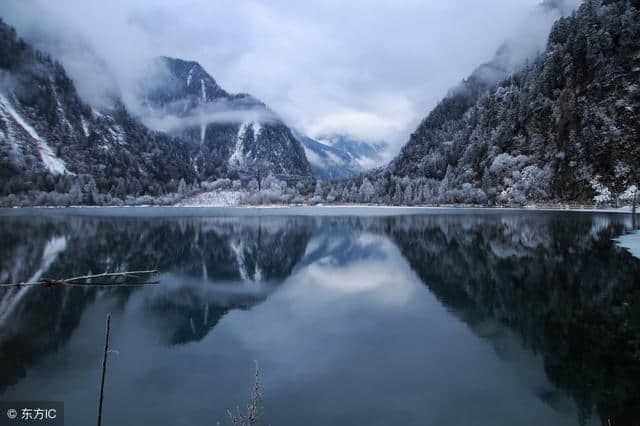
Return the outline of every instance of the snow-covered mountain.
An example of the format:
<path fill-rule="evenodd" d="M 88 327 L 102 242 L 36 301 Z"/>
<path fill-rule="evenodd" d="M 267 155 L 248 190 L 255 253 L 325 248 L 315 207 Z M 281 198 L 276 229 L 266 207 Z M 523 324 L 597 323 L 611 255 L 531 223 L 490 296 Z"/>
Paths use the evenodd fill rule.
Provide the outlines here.
<path fill-rule="evenodd" d="M 314 139 L 299 132 L 293 133 L 303 146 L 314 176 L 320 179 L 347 179 L 355 176 L 369 169 L 382 165 L 384 161 L 383 153 L 387 148 L 385 143 L 369 143 L 357 140 L 341 135 L 335 135 L 326 138 Z"/>
<path fill-rule="evenodd" d="M 192 159 L 194 169 L 200 178 L 221 177 L 236 173 L 241 176 L 252 175 L 258 167 L 264 172 L 287 178 L 310 176 L 311 171 L 303 149 L 288 127 L 260 101 L 247 94 L 228 94 L 197 62 L 165 57 L 154 61 L 151 72 L 154 77 L 141 86 L 142 120 L 150 127 L 190 141 L 196 153 Z"/>
<path fill-rule="evenodd" d="M 323 188 L 315 194 L 339 202 L 370 202 L 399 205 L 456 203 L 518 205 L 531 202 L 576 202 L 614 205 L 620 201 L 629 202 L 640 181 L 637 164 L 640 160 L 639 126 L 640 94 L 640 3 L 628 0 L 587 0 L 571 14 L 557 19 L 552 26 L 544 51 L 527 60 L 518 50 L 519 41 L 506 41 L 492 60 L 481 66 L 444 98 L 419 125 L 399 154 L 387 168 Z M 572 1 L 544 1 L 536 13 L 558 15 L 569 10 Z"/>
<path fill-rule="evenodd" d="M 545 51 L 521 70 L 504 76 L 495 82 L 481 78 L 482 67 L 439 104 L 420 125 L 391 167 L 391 172 L 399 176 L 420 177 L 438 181 L 429 190 L 445 202 L 480 202 L 521 203 L 527 200 L 556 200 L 612 202 L 640 181 L 636 165 L 640 158 L 638 123 L 640 104 L 640 15 L 638 3 L 625 0 L 610 1 L 588 0 L 571 16 L 559 19 L 552 28 Z"/>
<path fill-rule="evenodd" d="M 162 82 L 163 86 L 141 86 L 145 108 L 132 115 L 119 98 L 113 98 L 110 106 L 98 109 L 84 102 L 61 64 L 19 38 L 13 28 L 0 21 L 0 191 L 4 204 L 115 204 L 132 201 L 129 197 L 147 196 L 156 198 L 180 191 L 203 180 L 244 177 L 256 172 L 294 178 L 311 178 L 310 168 L 300 144 L 282 122 L 260 102 L 248 95 L 229 95 L 197 63 L 163 58 L 161 80 L 156 73 L 150 81 Z M 158 129 L 152 131 L 141 119 Z"/>
<path fill-rule="evenodd" d="M 0 21 L 0 174 L 1 178 L 0 195 L 9 195 L 9 203 L 13 204 L 11 197 L 30 193 L 30 203 L 61 202 L 92 204 L 110 202 L 111 198 L 145 194 L 156 196 L 175 191 L 179 181 L 194 182 L 196 175 L 191 165 L 191 151 L 188 142 L 157 132 L 151 131 L 130 114 L 118 99 L 114 99 L 111 107 L 100 110 L 92 108 L 79 97 L 72 81 L 59 63 L 18 38 L 14 29 Z"/>

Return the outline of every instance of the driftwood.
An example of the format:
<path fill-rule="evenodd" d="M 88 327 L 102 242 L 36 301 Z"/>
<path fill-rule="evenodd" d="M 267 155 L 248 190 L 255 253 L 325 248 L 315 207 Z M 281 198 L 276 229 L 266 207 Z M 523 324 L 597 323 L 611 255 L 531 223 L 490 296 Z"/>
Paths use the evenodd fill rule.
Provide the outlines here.
<path fill-rule="evenodd" d="M 0 284 L 0 287 L 9 287 L 36 286 L 40 285 L 49 287 L 57 285 L 76 286 L 120 287 L 133 287 L 158 284 L 160 280 L 152 278 L 158 274 L 158 270 L 143 270 L 139 271 L 115 272 L 111 273 L 105 272 L 101 274 L 80 276 L 62 279 L 48 278 L 43 278 L 37 281 L 16 283 Z M 109 282 L 93 282 L 94 279 L 105 279 L 113 281 Z"/>

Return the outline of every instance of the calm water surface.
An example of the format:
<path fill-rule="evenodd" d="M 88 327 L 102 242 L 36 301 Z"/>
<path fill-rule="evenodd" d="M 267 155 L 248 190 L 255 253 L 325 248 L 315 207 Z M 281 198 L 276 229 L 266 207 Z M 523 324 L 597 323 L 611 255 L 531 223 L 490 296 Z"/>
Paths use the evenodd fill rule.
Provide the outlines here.
<path fill-rule="evenodd" d="M 105 425 L 225 425 L 227 408 L 244 406 L 253 383 L 254 361 L 260 363 L 265 425 L 638 425 L 640 412 L 640 262 L 611 240 L 633 230 L 629 217 L 594 213 L 434 210 L 294 210 L 87 209 L 83 210 L 13 210 L 0 212 L 0 282 L 8 282 L 157 267 L 161 272 L 159 286 L 140 288 L 44 288 L 0 289 L 0 400 L 64 400 L 67 425 L 95 424 L 106 313 L 112 313 L 111 354 L 105 390 Z"/>

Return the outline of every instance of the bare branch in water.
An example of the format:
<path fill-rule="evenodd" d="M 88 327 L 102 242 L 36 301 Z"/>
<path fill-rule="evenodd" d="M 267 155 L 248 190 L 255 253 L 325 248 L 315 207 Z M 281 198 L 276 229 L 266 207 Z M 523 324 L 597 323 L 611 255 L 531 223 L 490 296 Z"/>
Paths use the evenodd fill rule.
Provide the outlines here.
<path fill-rule="evenodd" d="M 33 282 L 28 282 L 0 284 L 0 287 L 9 287 L 36 286 L 40 285 L 49 287 L 57 285 L 76 286 L 116 287 L 133 287 L 157 284 L 159 283 L 159 279 L 150 279 L 154 276 L 158 274 L 158 270 L 143 270 L 139 271 L 133 271 L 115 272 L 111 273 L 105 272 L 100 274 L 79 276 L 65 279 L 46 278 Z M 99 282 L 93 282 L 92 279 L 103 279 L 106 278 L 107 282 L 103 281 Z M 114 281 L 108 282 L 109 278 Z"/>

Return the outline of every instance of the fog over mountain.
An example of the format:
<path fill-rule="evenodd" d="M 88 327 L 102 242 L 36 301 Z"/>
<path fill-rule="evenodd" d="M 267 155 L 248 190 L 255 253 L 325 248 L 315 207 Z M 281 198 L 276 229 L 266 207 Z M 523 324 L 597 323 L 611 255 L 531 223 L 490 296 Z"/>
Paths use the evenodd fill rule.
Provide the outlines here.
<path fill-rule="evenodd" d="M 0 100 L 3 174 L 7 177 L 2 188 L 5 205 L 59 204 L 180 203 L 185 205 L 346 202 L 407 205 L 439 204 L 516 205 L 569 202 L 617 205 L 632 199 L 636 189 L 638 74 L 638 2 L 629 0 L 584 0 L 577 9 L 575 0 L 544 0 L 525 7 L 485 1 L 482 14 L 475 4 L 459 15 L 455 6 L 434 4 L 401 7 L 404 20 L 400 26 L 394 8 L 384 22 L 376 20 L 386 7 L 358 14 L 348 6 L 331 11 L 332 22 L 312 4 L 280 11 L 278 1 L 265 8 L 256 3 L 227 4 L 226 18 L 238 25 L 255 12 L 275 26 L 263 30 L 264 20 L 249 21 L 230 46 L 225 22 L 203 37 L 195 17 L 185 29 L 180 20 L 192 12 L 176 11 L 167 44 L 157 25 L 169 23 L 160 4 L 144 7 L 116 4 L 118 11 L 105 14 L 104 21 L 115 20 L 108 32 L 100 22 L 88 37 L 84 32 L 93 15 L 80 6 L 64 13 L 35 0 L 7 9 L 8 20 L 17 24 L 20 40 L 10 25 L 3 26 Z M 291 36 L 281 49 L 251 68 L 253 76 L 233 72 L 236 59 L 257 60 L 250 52 L 270 41 L 276 43 L 283 34 Z M 314 40 L 323 24 L 337 32 L 327 35 L 328 46 L 339 35 L 342 48 L 327 56 L 323 45 L 295 56 L 290 47 Z M 359 77 L 345 80 L 325 73 L 345 51 L 350 54 L 349 70 Z M 356 36 L 337 24 L 345 11 L 353 12 L 349 29 L 369 23 L 376 33 Z M 406 39 L 408 29 L 422 28 L 437 15 L 439 34 L 415 33 L 423 49 Z M 312 11 L 318 16 L 303 32 L 289 32 L 288 18 L 302 25 Z M 245 53 L 211 60 L 224 45 Z M 442 70 L 429 75 L 432 56 L 439 51 Z M 484 55 L 468 71 L 461 65 L 480 52 Z M 253 91 L 231 90 L 238 76 Z M 391 23 L 396 26 L 388 39 L 379 39 Z M 420 87 L 410 85 L 417 70 L 421 71 Z M 305 83 L 322 92 L 297 92 Z M 275 80 L 268 75 L 275 62 L 280 69 Z M 243 44 L 260 28 L 253 46 Z M 305 67 L 320 60 L 326 62 L 312 71 Z M 180 56 L 159 55 L 160 51 L 180 51 Z M 421 13 L 420 26 L 407 12 Z M 476 20 L 461 31 L 458 27 L 471 17 Z M 484 15 L 490 15 L 492 24 L 482 28 Z M 434 79 L 452 82 L 436 88 Z M 456 43 L 464 43 L 466 51 L 456 52 Z M 210 50 L 198 50 L 206 38 Z M 500 22 L 504 12 L 510 14 L 509 22 Z M 458 28 L 457 34 L 446 34 L 450 27 Z M 430 109 L 434 95 L 441 101 Z"/>
<path fill-rule="evenodd" d="M 639 180 L 636 166 L 639 156 L 637 124 L 640 98 L 640 13 L 638 0 L 586 0 L 572 15 L 555 21 L 545 51 L 519 69 L 510 68 L 516 49 L 509 41 L 503 45 L 494 59 L 482 65 L 445 97 L 424 119 L 389 167 L 366 177 L 316 190 L 316 195 L 334 201 L 374 202 L 384 204 L 441 204 L 521 205 L 538 202 L 579 202 L 600 205 L 617 205 L 630 202 L 635 196 Z M 543 8 L 556 8 L 557 4 L 546 2 Z"/>
<path fill-rule="evenodd" d="M 292 3 L 288 1 L 220 1 L 192 0 L 178 4 L 167 0 L 153 2 L 116 0 L 111 2 L 76 0 L 65 1 L 64 5 L 44 0 L 0 3 L 0 15 L 28 41 L 61 61 L 75 83 L 82 98 L 94 105 L 105 106 L 109 95 L 119 95 L 129 109 L 136 113 L 136 88 L 154 76 L 147 74 L 149 61 L 160 55 L 196 60 L 230 92 L 249 93 L 265 102 L 288 124 L 315 138 L 330 134 L 340 134 L 373 142 L 387 141 L 396 152 L 427 112 L 454 86 L 479 64 L 487 61 L 506 40 L 518 54 L 511 58 L 512 65 L 543 48 L 553 20 L 575 8 L 579 0 L 545 0 L 546 7 L 539 7 L 540 0 L 435 1 L 407 2 L 400 7 L 394 2 L 360 0 L 346 3 L 336 1 Z"/>

